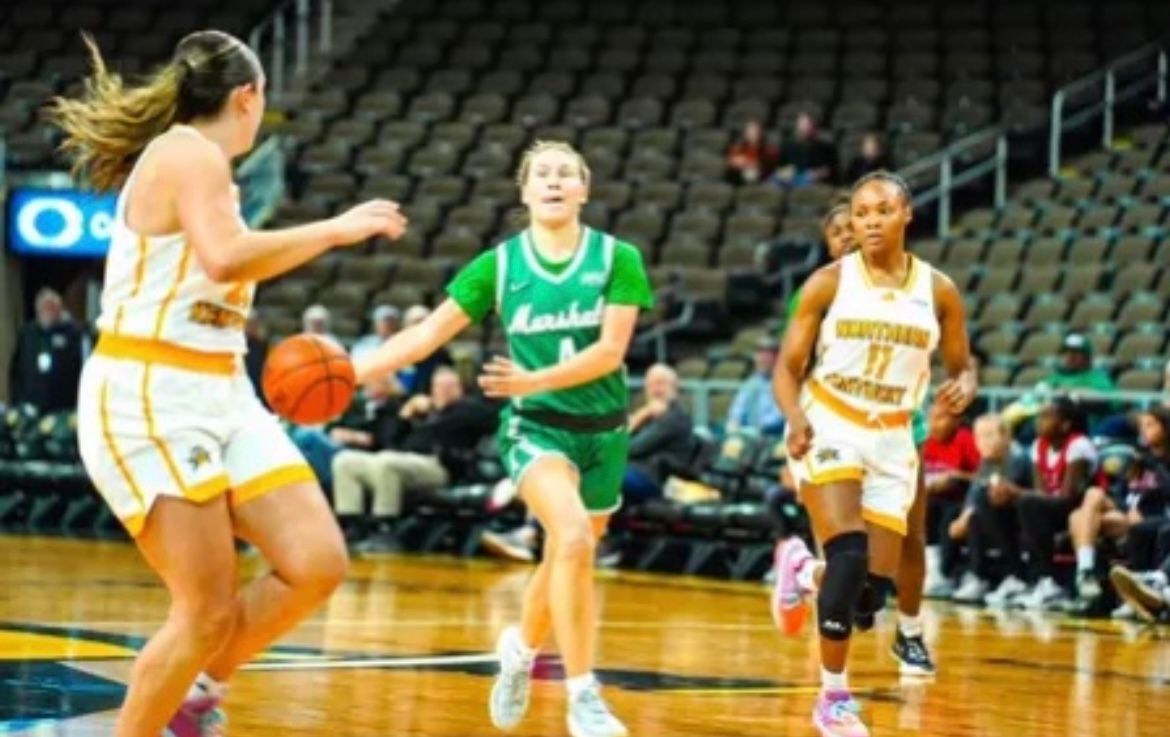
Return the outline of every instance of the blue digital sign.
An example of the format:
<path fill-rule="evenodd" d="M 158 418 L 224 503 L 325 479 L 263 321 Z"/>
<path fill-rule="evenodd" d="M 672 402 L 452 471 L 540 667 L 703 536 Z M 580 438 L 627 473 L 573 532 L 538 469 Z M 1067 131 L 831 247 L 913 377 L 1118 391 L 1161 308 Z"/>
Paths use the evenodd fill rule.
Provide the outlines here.
<path fill-rule="evenodd" d="M 60 257 L 104 257 L 107 253 L 114 221 L 116 196 L 91 193 L 78 190 L 38 188 L 14 188 L 8 194 L 8 243 L 12 251 L 24 255 Z"/>

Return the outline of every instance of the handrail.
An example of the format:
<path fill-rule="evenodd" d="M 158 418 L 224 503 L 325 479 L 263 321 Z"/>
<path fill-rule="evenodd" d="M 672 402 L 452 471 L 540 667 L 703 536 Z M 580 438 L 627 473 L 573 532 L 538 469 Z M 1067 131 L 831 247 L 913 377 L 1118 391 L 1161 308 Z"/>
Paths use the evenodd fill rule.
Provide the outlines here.
<path fill-rule="evenodd" d="M 268 57 L 267 68 L 270 96 L 276 105 L 284 102 L 292 79 L 305 77 L 313 55 L 330 56 L 333 43 L 333 0 L 287 0 L 253 28 L 248 38 L 249 45 L 262 60 Z M 290 39 L 289 26 L 294 30 Z M 288 60 L 290 50 L 292 62 Z"/>
<path fill-rule="evenodd" d="M 900 169 L 897 173 L 909 182 L 917 174 L 939 169 L 939 183 L 925 191 L 914 193 L 913 204 L 918 207 L 939 200 L 937 231 L 940 238 L 946 237 L 950 231 L 951 208 L 951 192 L 990 173 L 994 173 L 994 206 L 998 209 L 1004 206 L 1006 199 L 1007 165 L 1008 144 L 1005 131 L 996 125 L 965 137 L 938 151 Z M 954 163 L 959 156 L 978 148 L 994 139 L 995 145 L 991 155 L 956 173 Z"/>
<path fill-rule="evenodd" d="M 1160 103 L 1166 100 L 1167 55 L 1165 41 L 1151 43 L 1118 58 L 1104 67 L 1071 82 L 1058 89 L 1052 96 L 1049 135 L 1049 157 L 1048 172 L 1051 177 L 1059 177 L 1064 131 L 1082 126 L 1102 114 L 1102 147 L 1107 148 L 1112 144 L 1114 128 L 1113 122 L 1115 105 L 1137 96 L 1152 85 L 1156 90 L 1156 98 Z M 1072 94 L 1102 84 L 1101 96 L 1081 110 L 1069 115 L 1064 114 L 1066 103 Z M 1139 62 L 1148 62 L 1151 58 L 1155 60 L 1154 70 L 1148 70 L 1121 90 L 1117 90 L 1118 72 L 1139 66 Z"/>
<path fill-rule="evenodd" d="M 723 379 L 685 379 L 679 381 L 680 391 L 693 394 L 692 416 L 696 426 L 707 426 L 711 424 L 710 399 L 714 392 L 733 393 L 739 389 L 743 382 Z M 1013 402 L 1029 396 L 1037 396 L 1036 388 L 1004 387 L 981 387 L 976 396 L 987 401 L 989 411 L 998 412 Z M 1122 390 L 1100 393 L 1102 400 L 1112 400 L 1143 409 L 1166 402 L 1169 397 L 1165 393 Z M 631 388 L 638 389 L 645 385 L 643 376 L 629 378 Z M 714 418 L 716 422 L 721 422 L 723 418 Z M 1070 390 L 1074 395 L 1076 390 Z"/>

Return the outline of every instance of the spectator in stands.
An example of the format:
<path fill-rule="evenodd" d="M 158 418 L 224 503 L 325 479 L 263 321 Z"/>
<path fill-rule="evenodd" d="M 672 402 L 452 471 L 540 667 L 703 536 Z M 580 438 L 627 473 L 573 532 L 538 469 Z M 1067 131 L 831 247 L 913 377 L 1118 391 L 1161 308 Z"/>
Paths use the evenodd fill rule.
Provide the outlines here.
<path fill-rule="evenodd" d="M 1121 566 L 1115 567 L 1111 572 L 1110 578 L 1126 606 L 1147 621 L 1170 621 L 1170 523 L 1162 527 L 1162 533 L 1159 537 L 1160 549 L 1166 553 L 1157 569 L 1150 571 L 1137 571 Z"/>
<path fill-rule="evenodd" d="M 892 168 L 890 160 L 877 133 L 867 133 L 860 139 L 858 153 L 851 159 L 843 184 L 847 186 L 873 171 Z"/>
<path fill-rule="evenodd" d="M 961 417 L 952 414 L 944 404 L 936 403 L 931 406 L 928 416 L 929 435 L 921 450 L 927 496 L 927 574 L 924 589 L 928 597 L 949 598 L 953 591 L 953 581 L 960 563 L 958 546 L 949 533 L 950 525 L 960 516 L 971 481 L 979 467 L 981 460 L 971 429 L 962 424 Z"/>
<path fill-rule="evenodd" d="M 323 488 L 329 490 L 333 485 L 332 462 L 339 451 L 348 448 L 370 450 L 388 447 L 399 436 L 399 411 L 404 400 L 404 392 L 394 376 L 389 376 L 382 382 L 374 382 L 364 387 L 343 416 L 326 428 L 293 426 L 288 433 L 317 476 Z"/>
<path fill-rule="evenodd" d="M 1085 336 L 1079 333 L 1070 333 L 1064 339 L 1060 355 L 1061 361 L 1059 366 L 1042 381 L 1048 388 L 1059 391 L 1067 391 L 1074 390 L 1082 396 L 1090 392 L 1107 393 L 1116 390 L 1115 382 L 1105 370 L 1093 367 L 1092 354 L 1092 345 Z"/>
<path fill-rule="evenodd" d="M 398 374 L 398 378 L 408 394 L 425 394 L 430 391 L 432 378 L 435 371 L 439 366 L 452 366 L 453 362 L 450 354 L 444 346 L 418 364 L 404 368 Z M 428 317 L 431 311 L 429 307 L 422 305 L 415 305 L 406 310 L 403 321 L 403 327 L 408 328 L 420 323 Z"/>
<path fill-rule="evenodd" d="M 372 332 L 358 339 L 353 345 L 350 352 L 352 358 L 356 359 L 380 346 L 390 337 L 398 331 L 401 326 L 401 313 L 397 308 L 389 305 L 380 305 L 373 310 L 371 317 Z"/>
<path fill-rule="evenodd" d="M 760 120 L 752 119 L 746 122 L 741 137 L 731 144 L 727 152 L 728 178 L 735 184 L 749 184 L 767 179 L 775 169 L 779 156 L 779 150 L 765 138 Z"/>
<path fill-rule="evenodd" d="M 372 534 L 360 547 L 370 552 L 391 552 L 400 548 L 392 527 L 401 511 L 404 492 L 408 490 L 435 490 L 457 479 L 466 472 L 465 466 L 479 442 L 496 428 L 498 407 L 478 397 L 466 397 L 457 372 L 448 367 L 440 367 L 435 371 L 429 395 L 415 395 L 402 406 L 398 416 L 402 421 L 398 439 L 378 450 L 343 450 L 333 458 L 334 506 L 337 516 L 352 523 L 364 516 L 364 489 L 370 489 L 373 497 Z"/>
<path fill-rule="evenodd" d="M 731 431 L 753 429 L 763 434 L 778 435 L 784 430 L 784 419 L 775 400 L 771 384 L 773 371 L 777 356 L 778 344 L 775 339 L 768 337 L 760 338 L 754 358 L 754 373 L 742 383 L 733 400 L 726 422 L 726 430 Z"/>
<path fill-rule="evenodd" d="M 322 304 L 313 304 L 304 311 L 302 317 L 302 328 L 305 333 L 326 337 L 340 344 L 339 340 L 331 331 L 331 312 Z"/>
<path fill-rule="evenodd" d="M 260 309 L 253 307 L 248 316 L 245 325 L 245 335 L 247 350 L 245 357 L 245 368 L 250 380 L 255 388 L 259 389 L 262 385 L 263 366 L 267 355 L 269 340 Z M 262 391 L 257 391 L 261 401 L 267 403 Z"/>
<path fill-rule="evenodd" d="M 969 569 L 953 598 L 961 602 L 982 602 L 987 595 L 990 604 L 1002 604 L 1026 590 L 1024 565 L 1020 551 L 1018 514 L 1012 501 L 1033 485 L 1031 461 L 1029 455 L 1013 443 L 1007 424 L 998 414 L 984 414 L 974 422 L 974 440 L 981 460 L 972 482 L 961 516 L 950 525 L 949 534 L 956 541 L 966 541 Z M 994 592 L 988 593 L 990 573 L 988 567 L 989 552 L 994 549 L 1000 551 L 1000 558 L 1007 572 Z"/>
<path fill-rule="evenodd" d="M 85 350 L 85 337 L 82 329 L 65 310 L 60 294 L 48 287 L 39 291 L 35 300 L 35 319 L 22 326 L 17 338 L 15 351 L 11 360 L 9 378 L 14 405 L 31 405 L 43 414 L 76 409 L 78 389 Z"/>
<path fill-rule="evenodd" d="M 673 472 L 685 468 L 692 450 L 693 420 L 678 398 L 678 376 L 672 368 L 663 364 L 655 364 L 647 372 L 645 379 L 646 403 L 632 414 L 629 425 L 631 436 L 628 468 L 625 473 L 622 491 L 625 504 L 631 506 L 662 496 L 664 484 Z"/>
<path fill-rule="evenodd" d="M 1077 559 L 1077 594 L 1081 604 L 1086 606 L 1096 600 L 1102 592 L 1096 573 L 1096 546 L 1101 538 L 1119 541 L 1136 525 L 1146 518 L 1163 519 L 1170 494 L 1170 411 L 1155 407 L 1139 415 L 1140 437 L 1143 450 L 1128 468 L 1115 489 L 1094 486 L 1088 489 L 1080 505 L 1069 517 L 1069 530 Z"/>
<path fill-rule="evenodd" d="M 797 116 L 793 138 L 782 145 L 778 167 L 771 178 L 773 182 L 785 187 L 797 188 L 832 181 L 837 164 L 835 147 L 822 136 L 812 116 L 807 113 L 801 113 Z"/>
<path fill-rule="evenodd" d="M 1032 449 L 1032 459 L 1035 469 L 1034 479 L 1040 488 L 1020 494 L 1017 500 L 1023 548 L 1028 559 L 1033 588 L 1019 597 L 1024 606 L 1033 609 L 1047 608 L 1063 598 L 1063 590 L 1054 578 L 1053 559 L 1056 535 L 1067 527 L 1068 517 L 1080 504 L 1096 473 L 1098 457 L 1096 448 L 1087 436 L 1087 421 L 1083 407 L 1068 396 L 1058 395 L 1043 407 L 1037 419 L 1037 438 Z"/>

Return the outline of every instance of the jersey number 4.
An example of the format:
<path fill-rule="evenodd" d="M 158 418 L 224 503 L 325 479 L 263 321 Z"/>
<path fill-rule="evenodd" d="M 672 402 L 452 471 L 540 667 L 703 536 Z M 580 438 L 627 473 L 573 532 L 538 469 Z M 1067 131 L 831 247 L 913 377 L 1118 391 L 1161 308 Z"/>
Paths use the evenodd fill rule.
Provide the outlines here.
<path fill-rule="evenodd" d="M 875 380 L 881 381 L 888 370 L 893 357 L 894 347 L 889 345 L 870 344 L 868 350 L 864 374 L 868 377 Z"/>

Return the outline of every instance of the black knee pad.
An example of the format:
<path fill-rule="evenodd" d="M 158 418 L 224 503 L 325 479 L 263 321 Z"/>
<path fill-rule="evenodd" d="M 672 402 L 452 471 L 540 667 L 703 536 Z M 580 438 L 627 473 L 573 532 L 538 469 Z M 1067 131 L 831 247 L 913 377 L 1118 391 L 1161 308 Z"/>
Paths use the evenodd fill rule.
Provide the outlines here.
<path fill-rule="evenodd" d="M 893 589 L 893 582 L 890 578 L 868 573 L 865 585 L 857 601 L 855 612 L 855 623 L 860 630 L 867 630 L 873 627 L 875 615 L 883 609 Z"/>
<path fill-rule="evenodd" d="M 848 639 L 852 631 L 854 613 L 859 597 L 865 587 L 868 569 L 868 541 L 865 532 L 849 532 L 837 536 L 825 543 L 826 565 L 817 601 L 818 607 L 818 623 L 820 634 L 827 639 L 840 641 Z"/>

